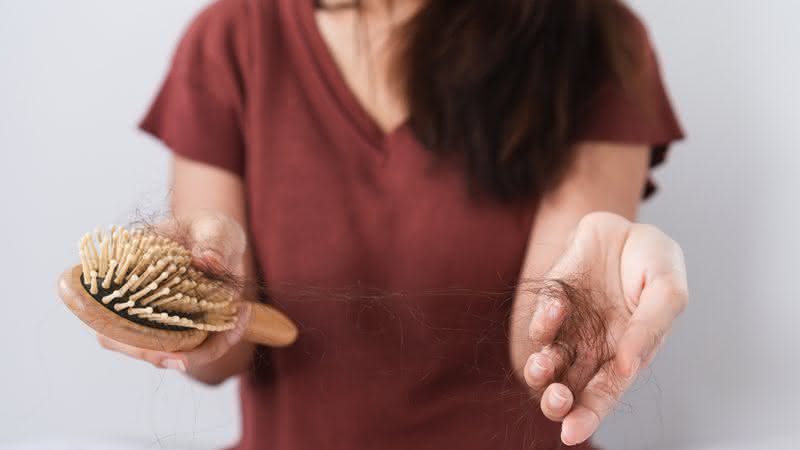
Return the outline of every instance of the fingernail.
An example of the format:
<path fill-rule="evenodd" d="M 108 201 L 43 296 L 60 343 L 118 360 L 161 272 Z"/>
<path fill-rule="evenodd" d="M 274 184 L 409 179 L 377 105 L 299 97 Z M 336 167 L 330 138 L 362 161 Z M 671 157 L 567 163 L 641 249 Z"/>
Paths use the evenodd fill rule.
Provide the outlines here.
<path fill-rule="evenodd" d="M 554 390 L 550 395 L 548 399 L 548 403 L 552 409 L 560 409 L 564 407 L 568 402 L 568 398 L 564 394 L 557 390 Z"/>
<path fill-rule="evenodd" d="M 538 355 L 533 357 L 530 365 L 529 366 L 529 372 L 532 377 L 538 379 L 542 378 L 546 375 L 548 370 L 546 366 L 543 361 L 543 357 Z"/>
<path fill-rule="evenodd" d="M 214 273 L 224 273 L 225 271 L 224 259 L 221 253 L 213 249 L 201 249 L 196 254 L 196 260 L 204 270 Z"/>
<path fill-rule="evenodd" d="M 219 252 L 215 250 L 206 249 L 201 251 L 199 255 L 201 260 L 210 265 L 216 266 L 220 266 L 222 264 L 223 258 Z"/>
<path fill-rule="evenodd" d="M 186 366 L 182 360 L 172 359 L 168 359 L 162 362 L 162 367 L 169 369 L 177 370 L 182 372 L 186 372 Z"/>
<path fill-rule="evenodd" d="M 576 444 L 571 437 L 566 425 L 567 424 L 562 424 L 561 439 L 562 443 L 567 446 L 572 446 Z"/>
<path fill-rule="evenodd" d="M 563 305 L 558 301 L 553 301 L 550 305 L 548 309 L 548 317 L 551 319 L 558 319 L 561 314 L 563 307 Z"/>

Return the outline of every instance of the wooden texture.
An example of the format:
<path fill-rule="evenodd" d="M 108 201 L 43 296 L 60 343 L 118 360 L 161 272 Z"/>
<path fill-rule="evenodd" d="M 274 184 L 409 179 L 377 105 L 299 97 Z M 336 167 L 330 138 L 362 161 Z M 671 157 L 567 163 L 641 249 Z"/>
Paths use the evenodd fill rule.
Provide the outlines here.
<path fill-rule="evenodd" d="M 297 338 L 298 330 L 292 321 L 281 312 L 267 305 L 253 303 L 252 307 L 250 320 L 245 330 L 244 338 L 249 341 L 255 343 L 275 347 L 283 347 L 292 344 Z"/>
<path fill-rule="evenodd" d="M 200 330 L 173 331 L 144 326 L 126 319 L 109 310 L 92 297 L 83 286 L 80 280 L 82 273 L 81 265 L 77 265 L 63 273 L 59 280 L 58 287 L 60 296 L 69 309 L 85 323 L 99 333 L 116 341 L 142 348 L 169 352 L 190 350 L 204 341 L 208 333 Z"/>
<path fill-rule="evenodd" d="M 129 320 L 109 310 L 89 294 L 81 283 L 82 267 L 78 265 L 62 273 L 58 283 L 59 295 L 68 308 L 86 324 L 97 332 L 116 341 L 141 348 L 171 352 L 191 350 L 201 344 L 208 337 L 208 332 L 194 329 L 178 331 L 160 329 L 139 324 Z M 276 347 L 287 346 L 294 342 L 298 333 L 296 326 L 284 314 L 269 306 L 253 303 L 250 320 L 245 329 L 244 338 L 254 343 Z"/>

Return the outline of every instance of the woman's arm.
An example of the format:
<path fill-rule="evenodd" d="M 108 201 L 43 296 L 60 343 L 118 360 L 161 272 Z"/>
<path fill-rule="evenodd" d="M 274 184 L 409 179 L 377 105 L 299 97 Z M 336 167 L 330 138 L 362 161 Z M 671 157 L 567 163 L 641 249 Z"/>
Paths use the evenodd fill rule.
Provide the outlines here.
<path fill-rule="evenodd" d="M 246 279 L 254 279 L 254 260 L 246 238 L 246 207 L 243 181 L 234 174 L 212 166 L 175 156 L 172 167 L 171 206 L 173 217 L 157 226 L 166 234 L 175 233 L 178 229 L 182 239 L 187 233 L 194 264 L 205 265 L 210 271 L 221 265 Z M 232 330 L 213 334 L 197 348 L 188 352 L 162 352 L 138 348 L 98 335 L 98 340 L 103 347 L 149 362 L 158 367 L 177 369 L 184 371 L 197 380 L 209 384 L 218 384 L 250 367 L 254 356 L 254 345 L 242 340 L 243 326 L 238 326 Z M 240 308 L 238 324 L 247 324 L 250 309 L 243 304 Z M 242 298 L 255 299 L 254 292 L 241 292 Z"/>
<path fill-rule="evenodd" d="M 570 171 L 557 189 L 542 199 L 535 218 L 520 279 L 539 280 L 548 272 L 556 261 L 566 250 L 569 237 L 583 217 L 592 212 L 602 211 L 615 213 L 631 220 L 635 219 L 646 181 L 649 161 L 649 151 L 645 146 L 602 143 L 583 143 L 576 153 L 576 159 Z M 522 379 L 522 372 L 534 346 L 528 338 L 530 324 L 534 308 L 535 296 L 528 291 L 519 289 L 515 298 L 512 312 L 510 335 L 512 363 L 516 373 Z"/>
<path fill-rule="evenodd" d="M 244 183 L 241 178 L 227 171 L 212 166 L 175 156 L 173 161 L 172 170 L 171 210 L 174 217 L 195 217 L 209 213 L 233 219 L 243 231 L 247 229 L 247 216 Z M 245 371 L 252 363 L 255 349 L 254 345 L 243 340 L 239 341 L 225 351 L 221 357 L 212 362 L 199 361 L 193 364 L 190 353 L 187 368 L 188 374 L 199 381 L 211 384 L 217 384 L 232 376 Z M 217 230 L 201 231 L 208 234 L 211 241 L 218 238 L 219 242 L 207 242 L 210 251 L 222 253 L 230 243 L 226 234 L 234 233 L 222 222 Z M 255 279 L 255 265 L 250 244 L 245 241 L 244 252 L 241 258 L 241 266 L 237 271 L 247 280 Z M 255 298 L 252 292 L 242 292 L 243 298 Z"/>

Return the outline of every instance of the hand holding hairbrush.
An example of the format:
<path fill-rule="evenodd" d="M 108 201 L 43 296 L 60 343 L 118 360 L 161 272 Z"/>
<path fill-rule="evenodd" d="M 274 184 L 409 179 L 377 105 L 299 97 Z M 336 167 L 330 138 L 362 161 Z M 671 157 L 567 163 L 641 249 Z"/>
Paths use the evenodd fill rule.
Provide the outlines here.
<path fill-rule="evenodd" d="M 61 298 L 74 314 L 100 334 L 120 343 L 139 348 L 168 352 L 190 351 L 205 341 L 211 333 L 218 333 L 236 329 L 242 331 L 244 339 L 253 343 L 276 347 L 289 346 L 297 337 L 297 328 L 283 313 L 269 306 L 257 303 L 246 303 L 236 300 L 237 291 L 231 284 L 202 270 L 195 265 L 190 251 L 174 240 L 147 229 L 137 229 L 130 232 L 123 227 L 111 227 L 109 232 L 99 231 L 85 235 L 79 242 L 80 263 L 63 273 L 59 281 L 59 291 Z M 248 314 L 240 314 L 245 307 Z M 247 323 L 236 323 L 242 319 Z"/>

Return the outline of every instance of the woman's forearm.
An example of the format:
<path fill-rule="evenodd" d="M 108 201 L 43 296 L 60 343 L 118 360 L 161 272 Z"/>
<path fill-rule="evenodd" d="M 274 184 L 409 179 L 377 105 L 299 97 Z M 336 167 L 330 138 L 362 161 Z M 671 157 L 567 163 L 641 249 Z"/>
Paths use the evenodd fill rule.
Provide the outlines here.
<path fill-rule="evenodd" d="M 191 217 L 198 214 L 220 215 L 220 222 L 234 221 L 239 225 L 222 228 L 229 230 L 247 230 L 247 216 L 244 184 L 240 177 L 218 168 L 176 156 L 173 162 L 171 203 L 172 213 L 176 218 Z M 224 345 L 226 352 L 209 362 L 195 363 L 190 359 L 187 369 L 188 376 L 207 384 L 217 384 L 248 369 L 253 364 L 255 345 L 242 340 L 229 347 Z M 240 260 L 241 267 L 225 267 L 245 280 L 256 280 L 256 266 L 252 249 L 247 242 Z M 228 236 L 224 233 L 209 242 L 197 242 L 201 246 L 208 246 L 209 250 L 216 251 L 221 249 L 213 247 L 225 247 L 226 241 L 238 236 Z M 257 301 L 257 293 L 254 287 L 246 287 L 240 296 L 244 300 Z"/>

